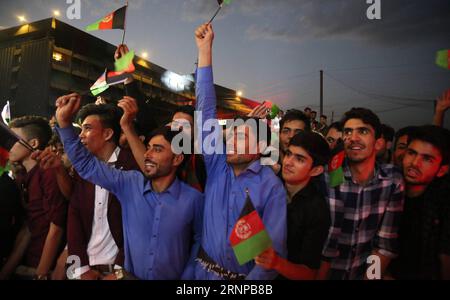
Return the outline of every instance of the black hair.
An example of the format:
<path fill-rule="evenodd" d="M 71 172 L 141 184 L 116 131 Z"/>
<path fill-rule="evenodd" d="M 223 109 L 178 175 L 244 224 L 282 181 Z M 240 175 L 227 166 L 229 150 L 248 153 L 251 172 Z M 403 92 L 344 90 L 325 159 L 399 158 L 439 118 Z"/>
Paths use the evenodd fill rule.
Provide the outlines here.
<path fill-rule="evenodd" d="M 430 125 L 426 125 L 419 127 L 415 128 L 408 136 L 408 145 L 415 140 L 419 140 L 430 144 L 437 148 L 441 154 L 442 158 L 441 165 L 448 165 L 450 161 L 450 131 L 444 128 L 438 126 Z"/>
<path fill-rule="evenodd" d="M 180 106 L 176 108 L 172 116 L 172 117 L 177 113 L 183 113 L 189 115 L 194 119 L 195 107 L 190 105 L 183 105 L 185 106 Z"/>
<path fill-rule="evenodd" d="M 336 122 L 332 123 L 328 128 L 327 133 L 328 135 L 328 131 L 333 128 L 340 132 L 342 132 L 342 126 L 340 122 Z"/>
<path fill-rule="evenodd" d="M 38 116 L 26 116 L 18 118 L 12 120 L 9 125 L 10 128 L 18 128 L 22 129 L 24 134 L 28 140 L 35 139 L 35 138 L 39 141 L 39 145 L 38 150 L 44 150 L 47 146 L 52 136 L 52 131 L 49 122 L 46 118 Z"/>
<path fill-rule="evenodd" d="M 280 122 L 280 131 L 282 130 L 285 123 L 288 122 L 296 120 L 301 121 L 305 124 L 305 131 L 311 131 L 311 127 L 310 120 L 306 115 L 305 113 L 299 110 L 293 109 L 289 110 L 288 110 Z"/>
<path fill-rule="evenodd" d="M 325 115 L 321 115 L 320 118 L 328 119 L 327 118 L 327 116 Z"/>
<path fill-rule="evenodd" d="M 118 145 L 121 133 L 120 120 L 122 116 L 123 112 L 115 105 L 107 104 L 96 105 L 92 103 L 82 107 L 77 116 L 77 120 L 79 120 L 81 124 L 88 116 L 95 115 L 99 116 L 101 124 L 104 128 L 108 128 L 113 130 L 113 142 Z"/>
<path fill-rule="evenodd" d="M 394 140 L 395 132 L 394 128 L 386 124 L 382 124 L 381 127 L 382 135 L 384 139 L 388 142 L 392 142 Z"/>
<path fill-rule="evenodd" d="M 395 134 L 395 140 L 394 149 L 396 149 L 396 144 L 400 137 L 405 136 L 405 135 L 409 137 L 409 136 L 412 132 L 418 128 L 417 126 L 409 126 L 402 128 L 398 130 Z"/>
<path fill-rule="evenodd" d="M 341 126 L 344 128 L 346 122 L 351 119 L 360 119 L 363 123 L 368 124 L 374 128 L 376 140 L 377 139 L 381 137 L 381 123 L 379 118 L 375 113 L 368 109 L 364 108 L 352 108 L 351 110 L 345 113 L 341 121 Z"/>
<path fill-rule="evenodd" d="M 325 165 L 329 162 L 331 153 L 328 144 L 323 137 L 319 134 L 314 132 L 310 132 L 302 131 L 295 135 L 290 141 L 289 145 L 300 147 L 304 149 L 313 159 L 313 166 Z"/>
<path fill-rule="evenodd" d="M 150 142 L 150 140 L 157 136 L 163 136 L 166 141 L 171 145 L 173 140 L 176 136 L 180 134 L 185 135 L 182 130 L 178 129 L 171 130 L 173 129 L 169 126 L 162 126 L 152 131 L 151 133 L 145 141 L 146 145 Z M 184 157 L 182 164 L 178 167 L 182 168 L 189 159 L 192 154 L 193 153 L 183 153 Z M 183 147 L 183 139 L 187 137 L 183 136 L 183 138 L 180 142 L 180 146 Z"/>
<path fill-rule="evenodd" d="M 311 112 L 312 111 L 310 107 L 306 107 L 304 110 L 304 112 L 308 111 Z"/>

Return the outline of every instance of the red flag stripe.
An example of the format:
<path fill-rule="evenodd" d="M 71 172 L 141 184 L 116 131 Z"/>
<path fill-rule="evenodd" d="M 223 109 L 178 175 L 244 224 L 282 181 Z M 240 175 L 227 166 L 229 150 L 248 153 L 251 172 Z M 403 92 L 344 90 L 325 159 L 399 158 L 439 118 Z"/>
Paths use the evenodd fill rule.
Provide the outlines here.
<path fill-rule="evenodd" d="M 256 210 L 237 221 L 236 225 L 235 225 L 231 234 L 230 239 L 231 246 L 234 246 L 250 238 L 261 231 L 265 229 L 264 225 L 261 219 Z"/>
<path fill-rule="evenodd" d="M 345 153 L 346 152 L 342 151 L 338 153 L 332 158 L 332 159 L 329 164 L 328 169 L 329 172 L 332 172 L 342 166 L 345 157 Z"/>

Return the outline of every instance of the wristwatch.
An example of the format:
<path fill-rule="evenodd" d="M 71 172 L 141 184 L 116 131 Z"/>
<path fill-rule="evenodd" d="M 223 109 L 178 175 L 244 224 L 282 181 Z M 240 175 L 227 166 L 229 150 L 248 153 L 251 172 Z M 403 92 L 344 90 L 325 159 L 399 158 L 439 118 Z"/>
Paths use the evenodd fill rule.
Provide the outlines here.
<path fill-rule="evenodd" d="M 117 280 L 123 280 L 125 276 L 124 275 L 123 269 L 117 269 L 117 271 L 116 269 L 114 273 L 115 275 Z"/>

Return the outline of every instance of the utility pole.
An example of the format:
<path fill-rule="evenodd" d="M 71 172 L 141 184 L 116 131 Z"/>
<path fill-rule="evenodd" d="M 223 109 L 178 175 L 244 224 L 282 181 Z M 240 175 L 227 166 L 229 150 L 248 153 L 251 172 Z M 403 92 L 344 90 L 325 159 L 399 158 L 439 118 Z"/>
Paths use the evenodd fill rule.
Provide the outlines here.
<path fill-rule="evenodd" d="M 323 70 L 320 70 L 320 114 L 319 118 L 322 114 L 323 116 Z"/>

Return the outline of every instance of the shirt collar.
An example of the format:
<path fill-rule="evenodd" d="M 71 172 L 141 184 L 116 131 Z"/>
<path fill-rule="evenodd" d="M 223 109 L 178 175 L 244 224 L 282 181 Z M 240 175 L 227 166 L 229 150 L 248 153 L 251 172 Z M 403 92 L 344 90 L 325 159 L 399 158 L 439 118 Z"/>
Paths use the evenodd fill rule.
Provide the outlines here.
<path fill-rule="evenodd" d="M 374 168 L 374 175 L 372 179 L 370 180 L 369 184 L 374 182 L 374 180 L 383 180 L 390 179 L 389 175 L 386 173 L 378 162 L 376 162 Z M 348 164 L 348 160 L 346 159 L 345 158 L 343 165 L 344 176 L 347 181 L 349 181 L 353 182 L 352 175 Z"/>
<path fill-rule="evenodd" d="M 106 162 L 109 164 L 115 164 L 117 162 L 120 152 L 120 148 L 118 147 L 117 146 L 111 155 L 108 161 Z"/>
<path fill-rule="evenodd" d="M 262 166 L 259 159 L 255 161 L 248 166 L 246 170 L 250 171 L 256 174 L 259 173 L 262 168 Z"/>
<path fill-rule="evenodd" d="M 172 183 L 167 190 L 162 193 L 156 193 L 153 189 L 151 184 L 151 180 L 147 180 L 145 183 L 144 193 L 151 192 L 155 193 L 156 194 L 163 194 L 167 193 L 171 195 L 173 198 L 178 199 L 180 194 L 181 186 L 180 180 L 176 177 L 175 176 L 175 180 Z"/>

